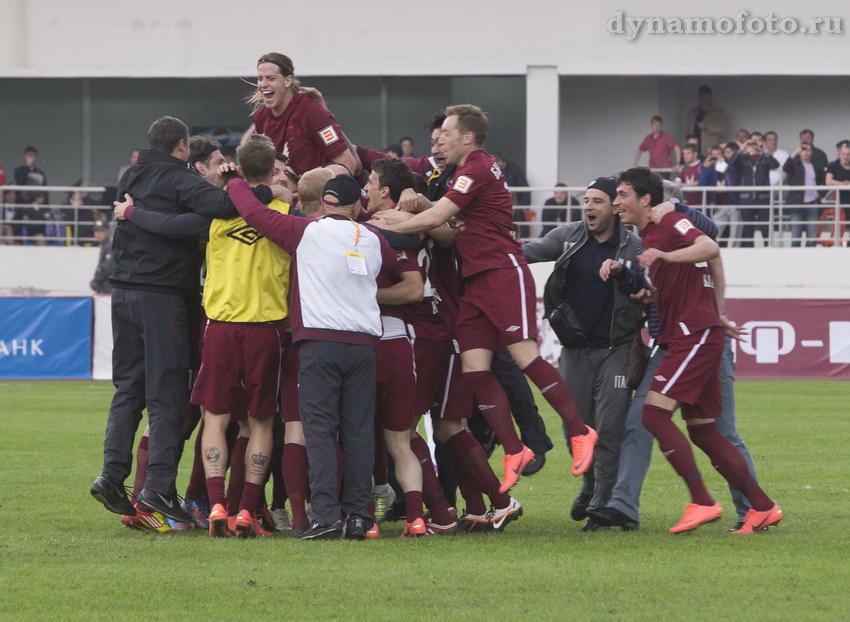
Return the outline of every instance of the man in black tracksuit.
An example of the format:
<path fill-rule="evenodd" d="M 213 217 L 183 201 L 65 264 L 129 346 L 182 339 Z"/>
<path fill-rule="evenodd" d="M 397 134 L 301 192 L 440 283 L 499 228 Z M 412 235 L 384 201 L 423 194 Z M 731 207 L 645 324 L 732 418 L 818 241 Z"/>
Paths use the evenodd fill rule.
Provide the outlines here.
<path fill-rule="evenodd" d="M 539 240 L 523 245 L 523 251 L 528 263 L 558 260 L 544 290 L 547 315 L 563 346 L 560 361 L 561 373 L 575 400 L 584 422 L 598 431 L 599 437 L 593 468 L 584 473 L 582 490 L 574 503 L 571 514 L 575 521 L 587 517 L 587 508 L 604 507 L 616 481 L 619 456 L 631 394 L 626 378 L 629 349 L 642 324 L 641 306 L 629 297 L 644 286 L 643 272 L 636 257 L 641 250 L 639 238 L 625 229 L 612 209 L 617 187 L 614 178 L 600 177 L 592 182 L 586 191 L 583 220 L 558 227 Z M 589 519 L 583 530 L 594 530 L 598 527 Z"/>
<path fill-rule="evenodd" d="M 191 518 L 180 506 L 176 498 L 175 481 L 179 457 L 180 431 L 189 385 L 189 353 L 188 300 L 197 290 L 197 244 L 193 238 L 168 238 L 148 232 L 127 221 L 120 221 L 114 235 L 112 249 L 114 267 L 112 276 L 113 380 L 116 390 L 110 409 L 104 444 L 104 468 L 91 489 L 91 494 L 111 511 L 132 516 L 136 514 L 123 489 L 123 482 L 131 472 L 133 443 L 143 409 L 147 408 L 150 428 L 147 479 L 137 500 L 143 511 L 154 510 L 180 522 L 191 522 Z M 172 117 L 163 117 L 152 124 L 148 132 L 149 149 L 141 152 L 137 163 L 125 172 L 119 183 L 119 197 L 130 196 L 135 205 L 151 211 L 176 214 L 193 212 L 212 218 L 226 218 L 238 215 L 225 191 L 211 185 L 188 166 L 189 136 L 187 125 Z"/>

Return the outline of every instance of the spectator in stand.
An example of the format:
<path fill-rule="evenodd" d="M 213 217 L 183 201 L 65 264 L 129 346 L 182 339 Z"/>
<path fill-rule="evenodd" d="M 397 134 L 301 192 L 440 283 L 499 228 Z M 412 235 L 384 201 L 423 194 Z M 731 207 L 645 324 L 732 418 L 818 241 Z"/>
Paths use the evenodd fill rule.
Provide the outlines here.
<path fill-rule="evenodd" d="M 415 158 L 414 150 L 415 144 L 411 137 L 404 137 L 399 140 L 399 145 L 401 148 L 401 152 L 400 157 L 405 158 Z"/>
<path fill-rule="evenodd" d="M 31 221 L 26 224 L 24 234 L 33 240 L 25 243 L 30 243 L 34 242 L 39 245 L 46 245 L 45 232 L 46 221 L 50 219 L 50 214 L 41 208 L 48 203 L 48 196 L 46 192 L 34 192 L 24 191 L 19 193 L 18 199 L 21 204 L 30 204 L 29 206 L 20 208 L 19 212 L 22 220 Z M 32 146 L 27 146 L 24 152 L 25 164 L 15 169 L 14 174 L 15 185 L 36 186 L 47 186 L 46 174 L 36 166 L 38 157 L 38 150 Z"/>
<path fill-rule="evenodd" d="M 4 222 L 2 234 L 3 236 L 3 244 L 17 245 L 21 242 L 12 238 L 20 237 L 20 225 L 7 222 L 10 221 L 15 221 L 20 219 L 19 209 L 16 205 L 16 191 L 5 191 L 3 195 L 2 217 Z"/>
<path fill-rule="evenodd" d="M 807 144 L 811 146 L 812 154 L 811 162 L 816 169 L 825 172 L 829 162 L 825 152 L 814 145 L 814 132 L 809 129 L 804 129 L 799 133 L 800 142 L 795 152 L 791 154 L 791 157 L 800 155 L 801 148 L 803 144 Z"/>
<path fill-rule="evenodd" d="M 139 149 L 134 149 L 130 151 L 129 164 L 123 165 L 119 170 L 117 178 L 119 183 L 122 177 L 127 170 L 132 166 L 136 164 L 138 159 L 139 153 Z"/>
<path fill-rule="evenodd" d="M 729 238 L 737 237 L 738 228 L 737 221 L 737 210 L 733 205 L 733 193 L 727 192 L 709 192 L 706 197 L 710 205 L 717 205 L 712 211 L 711 217 L 718 226 L 718 238 L 720 246 L 726 247 L 729 243 Z M 704 161 L 699 186 L 721 186 L 732 185 L 733 173 L 730 168 L 725 155 L 726 149 L 720 145 L 715 145 L 710 150 L 708 158 Z M 730 148 L 728 152 L 734 155 L 735 150 Z M 720 233 L 724 234 L 724 239 L 720 239 Z"/>
<path fill-rule="evenodd" d="M 94 223 L 93 234 L 100 247 L 100 251 L 98 263 L 94 276 L 90 284 L 90 288 L 95 292 L 101 294 L 111 294 L 112 290 L 112 286 L 109 280 L 113 267 L 112 255 L 111 250 L 112 242 L 108 224 L 105 220 L 99 220 Z"/>
<path fill-rule="evenodd" d="M 750 167 L 751 173 L 751 184 L 757 186 L 770 186 L 770 171 L 779 169 L 779 162 L 772 156 L 764 152 L 765 143 L 763 135 L 759 132 L 753 132 L 745 147 L 743 155 L 743 164 L 744 168 Z M 744 223 L 742 233 L 742 247 L 753 247 L 756 230 L 760 231 L 764 245 L 767 246 L 769 235 L 769 210 L 759 206 L 767 206 L 769 202 L 769 192 L 751 192 L 749 196 L 749 202 L 755 207 L 742 208 L 741 212 Z"/>
<path fill-rule="evenodd" d="M 76 238 L 79 245 L 86 246 L 93 246 L 91 238 L 95 238 L 94 229 L 95 222 L 101 220 L 106 222 L 104 212 L 91 208 L 95 204 L 87 192 L 79 191 L 68 192 L 67 205 L 71 207 L 62 210 L 62 219 L 70 224 L 64 225 L 65 235 L 69 238 Z M 78 187 L 82 185 L 82 180 L 77 180 L 73 185 Z"/>
<path fill-rule="evenodd" d="M 545 223 L 558 223 L 556 224 L 544 224 L 541 234 L 541 238 L 560 224 L 564 224 L 570 222 L 575 222 L 581 219 L 581 212 L 578 201 L 565 190 L 556 190 L 551 198 L 546 200 L 542 212 L 542 221 Z M 555 187 L 566 187 L 566 183 L 558 182 Z M 575 206 L 576 209 L 569 210 L 567 206 Z"/>
<path fill-rule="evenodd" d="M 778 147 L 778 134 L 774 131 L 769 131 L 764 134 L 765 149 L 765 153 L 775 158 L 779 164 L 779 168 L 770 170 L 769 174 L 770 186 L 777 185 L 781 182 L 782 176 L 782 167 L 791 155 L 787 151 Z"/>
<path fill-rule="evenodd" d="M 392 144 L 386 147 L 385 152 L 387 156 L 398 159 L 402 157 L 402 153 L 403 151 L 400 145 L 396 144 Z"/>
<path fill-rule="evenodd" d="M 649 167 L 653 169 L 664 169 L 671 168 L 671 152 L 673 155 L 671 172 L 675 173 L 678 169 L 678 164 L 681 158 L 681 151 L 678 145 L 671 135 L 663 131 L 663 119 L 657 115 L 651 118 L 651 133 L 645 137 L 635 152 L 634 163 L 635 168 L 639 165 L 641 155 L 644 151 L 649 151 Z M 658 172 L 661 176 L 667 179 L 671 176 L 670 171 Z"/>
<path fill-rule="evenodd" d="M 746 146 L 750 139 L 751 135 L 749 131 L 743 128 L 738 130 L 735 137 L 735 142 L 739 145 L 739 150 L 743 152 Z"/>
<path fill-rule="evenodd" d="M 817 230 L 818 208 L 821 198 L 821 193 L 816 190 L 788 191 L 785 197 L 786 211 L 790 217 L 791 225 L 792 247 L 801 247 L 802 233 L 806 232 L 806 246 L 814 246 L 814 238 Z M 823 185 L 825 181 L 825 171 L 813 163 L 813 146 L 808 143 L 802 143 L 791 158 L 785 163 L 783 169 L 785 183 L 790 186 L 806 186 Z"/>
<path fill-rule="evenodd" d="M 698 105 L 688 113 L 684 128 L 684 134 L 692 133 L 697 137 L 701 155 L 706 156 L 713 145 L 721 143 L 724 139 L 727 129 L 726 113 L 714 105 L 712 89 L 707 85 L 701 85 L 698 90 Z"/>
<path fill-rule="evenodd" d="M 828 165 L 825 181 L 826 185 L 833 186 L 850 186 L 850 140 L 842 140 L 836 144 L 837 154 L 837 159 Z M 843 190 L 839 192 L 838 202 L 842 205 L 846 205 L 850 204 L 850 190 Z"/>
<path fill-rule="evenodd" d="M 699 156 L 698 148 L 694 143 L 684 145 L 682 152 L 683 162 L 683 166 L 678 177 L 674 180 L 677 186 L 684 188 L 700 185 L 700 177 L 702 170 L 702 162 Z M 691 206 L 698 206 L 703 204 L 703 196 L 701 192 L 697 191 L 685 192 L 685 202 Z"/>
<path fill-rule="evenodd" d="M 682 151 L 688 145 L 692 145 L 696 147 L 698 157 L 699 155 L 699 142 L 694 134 L 686 134 L 682 147 Z M 684 155 L 679 159 L 680 169 L 684 164 Z"/>
<path fill-rule="evenodd" d="M 507 160 L 503 154 L 499 152 L 494 152 L 493 155 L 497 164 L 504 174 L 506 183 L 510 187 L 527 187 L 529 184 L 523 169 L 517 164 Z M 512 192 L 510 194 L 514 206 L 526 206 L 530 205 L 532 195 L 528 192 Z M 513 209 L 513 216 L 514 222 L 521 223 L 527 221 L 525 208 Z M 527 238 L 530 234 L 530 230 L 528 226 L 520 226 L 520 237 Z"/>

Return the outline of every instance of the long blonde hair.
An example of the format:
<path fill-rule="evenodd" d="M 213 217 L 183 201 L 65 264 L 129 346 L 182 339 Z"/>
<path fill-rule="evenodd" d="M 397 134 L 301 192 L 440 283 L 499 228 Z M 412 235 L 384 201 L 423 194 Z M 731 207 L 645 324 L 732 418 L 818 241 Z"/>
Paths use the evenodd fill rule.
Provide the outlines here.
<path fill-rule="evenodd" d="M 297 95 L 301 83 L 294 75 L 294 66 L 292 60 L 287 56 L 283 54 L 273 52 L 265 54 L 258 59 L 257 65 L 264 63 L 271 63 L 279 67 L 281 73 L 284 77 L 293 76 L 293 84 L 289 87 L 293 95 Z M 263 96 L 256 84 L 245 79 L 245 83 L 253 84 L 254 89 L 245 99 L 246 103 L 251 107 L 251 111 L 250 115 L 253 116 L 259 109 L 263 107 Z"/>

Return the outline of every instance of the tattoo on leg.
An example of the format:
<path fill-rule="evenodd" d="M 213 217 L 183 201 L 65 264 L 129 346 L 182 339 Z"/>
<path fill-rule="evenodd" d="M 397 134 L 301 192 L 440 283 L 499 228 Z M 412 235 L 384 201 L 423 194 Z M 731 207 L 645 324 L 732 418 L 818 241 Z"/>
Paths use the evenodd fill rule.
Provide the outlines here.
<path fill-rule="evenodd" d="M 267 464 L 269 459 L 269 457 L 265 455 L 260 452 L 251 455 L 252 468 L 251 469 L 252 473 L 256 475 L 263 475 Z"/>
<path fill-rule="evenodd" d="M 221 456 L 221 451 L 216 447 L 210 447 L 205 450 L 205 457 L 208 462 L 212 463 L 216 463 L 220 460 Z"/>

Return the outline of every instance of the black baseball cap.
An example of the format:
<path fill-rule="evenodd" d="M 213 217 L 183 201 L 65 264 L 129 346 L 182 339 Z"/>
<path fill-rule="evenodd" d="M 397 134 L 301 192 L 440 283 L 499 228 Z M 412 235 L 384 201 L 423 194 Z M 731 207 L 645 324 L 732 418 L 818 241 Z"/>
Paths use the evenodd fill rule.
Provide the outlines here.
<path fill-rule="evenodd" d="M 597 189 L 607 194 L 612 201 L 617 197 L 617 181 L 612 177 L 598 177 L 589 183 L 587 189 Z"/>
<path fill-rule="evenodd" d="M 339 175 L 328 180 L 324 188 L 322 198 L 322 202 L 327 205 L 333 207 L 345 207 L 357 203 L 361 197 L 361 188 L 351 175 Z"/>
<path fill-rule="evenodd" d="M 94 231 L 108 231 L 109 229 L 108 224 L 103 220 L 99 219 L 94 222 L 94 228 L 93 226 Z"/>

